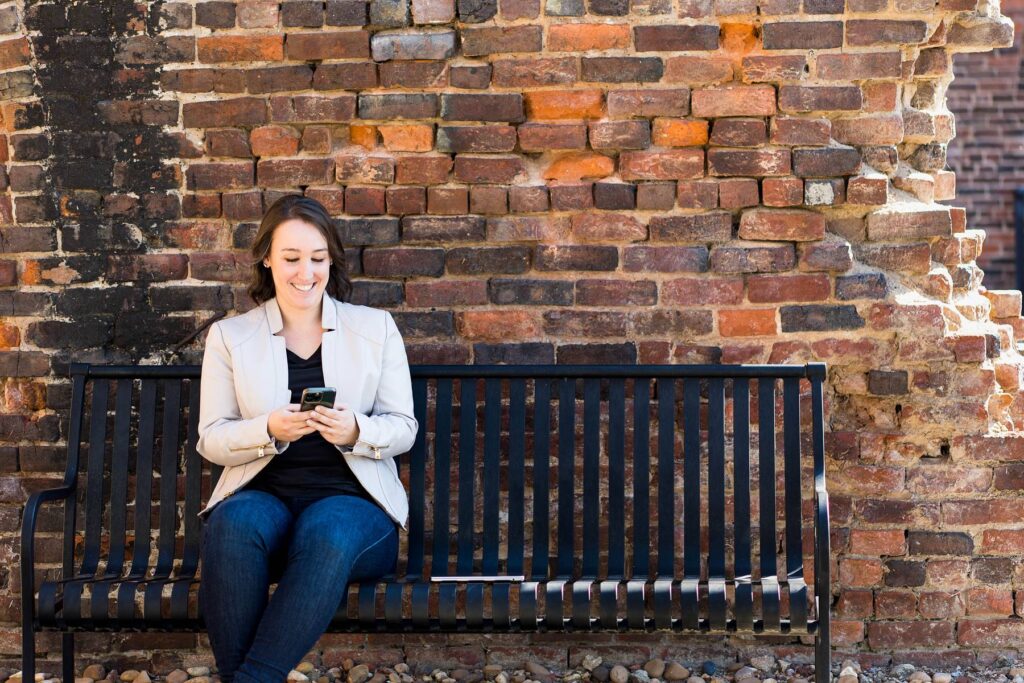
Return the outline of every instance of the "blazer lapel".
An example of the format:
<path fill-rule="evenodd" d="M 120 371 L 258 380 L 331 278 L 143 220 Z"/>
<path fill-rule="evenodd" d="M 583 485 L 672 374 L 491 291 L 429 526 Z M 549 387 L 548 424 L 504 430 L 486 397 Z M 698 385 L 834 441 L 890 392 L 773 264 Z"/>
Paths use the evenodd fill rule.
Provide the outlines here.
<path fill-rule="evenodd" d="M 273 387 L 273 409 L 291 402 L 291 394 L 288 384 L 288 370 L 285 338 L 278 334 L 283 328 L 283 320 L 275 297 L 266 302 L 266 311 L 270 332 L 270 339 L 274 380 Z M 255 387 L 258 392 L 259 387 Z"/>
<path fill-rule="evenodd" d="M 357 378 L 354 373 L 352 363 L 345 360 L 356 356 L 352 347 L 353 339 L 348 327 L 341 321 L 337 303 L 325 293 L 322 310 L 322 325 L 325 330 L 322 337 L 322 355 L 325 386 L 337 388 L 336 406 L 343 404 L 358 411 L 358 395 L 353 395 L 352 391 L 358 391 Z"/>

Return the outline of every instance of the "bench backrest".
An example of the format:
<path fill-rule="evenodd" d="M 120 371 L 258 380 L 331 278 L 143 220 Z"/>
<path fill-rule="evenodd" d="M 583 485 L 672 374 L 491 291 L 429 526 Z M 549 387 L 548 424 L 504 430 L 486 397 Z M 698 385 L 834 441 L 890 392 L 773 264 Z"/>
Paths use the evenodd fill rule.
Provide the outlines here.
<path fill-rule="evenodd" d="M 553 578 L 735 580 L 757 582 L 762 576 L 811 581 L 814 525 L 812 489 L 824 476 L 822 365 L 795 366 L 422 366 L 413 368 L 414 407 L 421 426 L 413 451 L 399 459 L 401 475 L 410 492 L 410 521 L 398 573 L 401 580 L 453 575 L 524 576 L 530 581 Z M 105 366 L 74 365 L 67 481 L 77 479 L 83 501 L 65 508 L 65 576 L 91 574 L 165 577 L 194 575 L 199 561 L 199 511 L 219 473 L 196 453 L 199 367 Z"/>

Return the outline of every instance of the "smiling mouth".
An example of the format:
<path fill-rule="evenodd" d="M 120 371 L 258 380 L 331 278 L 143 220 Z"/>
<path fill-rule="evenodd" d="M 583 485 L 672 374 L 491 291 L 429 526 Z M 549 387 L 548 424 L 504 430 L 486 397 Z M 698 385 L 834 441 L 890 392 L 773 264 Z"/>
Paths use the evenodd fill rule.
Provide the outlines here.
<path fill-rule="evenodd" d="M 311 284 L 304 286 L 302 286 L 292 283 L 292 286 L 300 291 L 304 292 L 308 292 L 313 289 L 315 285 Z"/>

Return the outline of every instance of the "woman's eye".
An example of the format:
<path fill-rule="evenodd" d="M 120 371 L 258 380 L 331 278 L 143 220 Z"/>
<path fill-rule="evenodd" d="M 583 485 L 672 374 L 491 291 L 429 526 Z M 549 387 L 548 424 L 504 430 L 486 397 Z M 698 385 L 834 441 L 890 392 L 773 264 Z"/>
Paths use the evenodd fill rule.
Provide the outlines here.
<path fill-rule="evenodd" d="M 314 263 L 322 263 L 326 260 L 321 258 L 322 259 L 312 259 Z"/>
<path fill-rule="evenodd" d="M 295 263 L 299 260 L 297 258 L 294 258 L 290 259 L 284 259 L 289 263 Z"/>

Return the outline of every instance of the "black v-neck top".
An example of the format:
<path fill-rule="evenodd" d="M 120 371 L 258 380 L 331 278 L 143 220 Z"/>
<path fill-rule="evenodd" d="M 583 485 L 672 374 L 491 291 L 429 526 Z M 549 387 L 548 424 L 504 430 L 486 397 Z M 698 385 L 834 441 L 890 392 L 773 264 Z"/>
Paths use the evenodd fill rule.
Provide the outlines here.
<path fill-rule="evenodd" d="M 335 446 L 326 441 L 319 432 L 313 432 L 291 443 L 283 453 L 279 454 L 248 484 L 247 488 L 264 491 L 280 497 L 319 498 L 340 494 L 351 495 L 373 500 L 355 477 L 342 455 Z M 289 350 L 286 351 L 288 366 L 288 385 L 291 392 L 291 403 L 299 403 L 303 388 L 324 386 L 321 347 L 306 360 Z"/>

